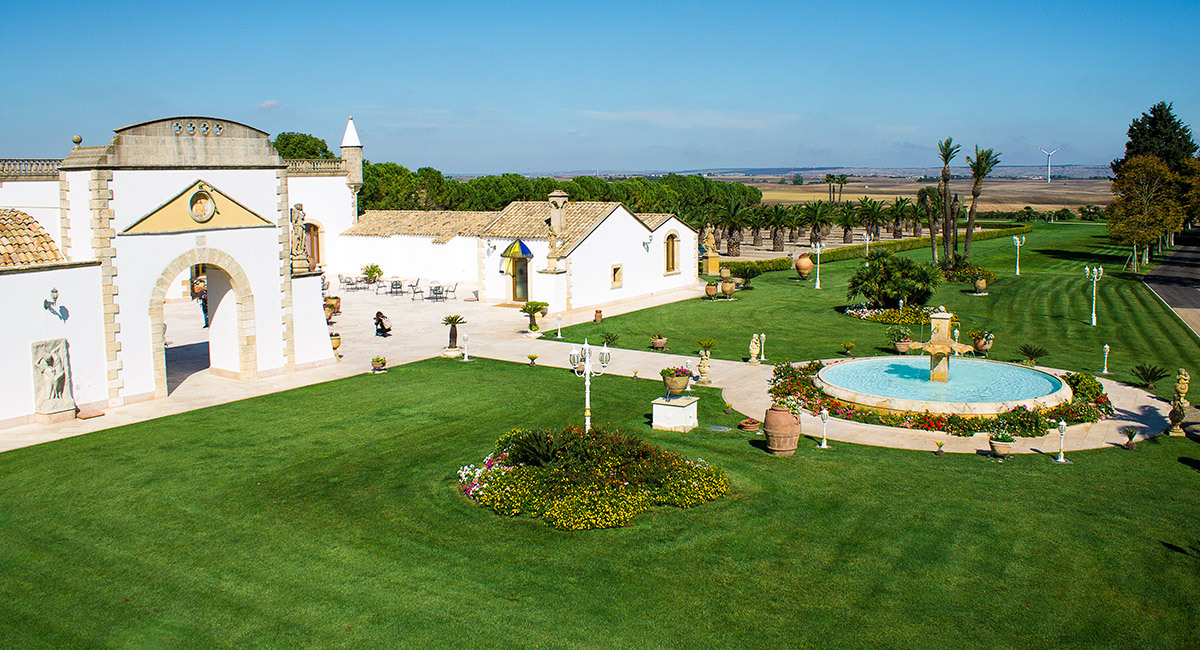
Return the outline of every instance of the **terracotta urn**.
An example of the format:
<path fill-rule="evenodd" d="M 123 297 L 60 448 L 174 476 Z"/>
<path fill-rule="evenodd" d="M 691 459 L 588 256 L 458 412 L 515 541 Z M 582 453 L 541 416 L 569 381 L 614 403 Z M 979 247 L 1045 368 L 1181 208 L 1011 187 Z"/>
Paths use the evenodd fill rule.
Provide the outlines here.
<path fill-rule="evenodd" d="M 337 351 L 340 346 L 341 342 L 341 338 L 339 334 L 331 334 L 330 337 L 332 348 L 337 355 Z"/>
<path fill-rule="evenodd" d="M 674 396 L 682 395 L 682 393 L 687 387 L 691 377 L 684 376 L 682 377 L 663 377 L 664 384 L 666 387 L 669 395 Z"/>
<path fill-rule="evenodd" d="M 760 427 L 760 422 L 751 418 L 740 421 L 738 428 L 743 431 L 750 432 L 758 432 Z"/>
<path fill-rule="evenodd" d="M 768 451 L 774 455 L 781 456 L 791 456 L 795 452 L 801 428 L 799 417 L 793 414 L 785 407 L 774 403 L 766 412 L 762 423 L 762 427 L 766 437 Z"/>
<path fill-rule="evenodd" d="M 974 280 L 974 286 L 976 293 L 982 293 L 986 292 L 987 285 L 986 278 L 981 277 Z"/>
<path fill-rule="evenodd" d="M 385 367 L 385 363 L 372 361 L 371 364 L 373 370 L 377 371 L 381 370 Z"/>
<path fill-rule="evenodd" d="M 726 267 L 722 267 L 720 270 L 720 277 L 724 280 L 729 280 L 731 273 L 730 269 Z"/>
<path fill-rule="evenodd" d="M 661 338 L 652 338 L 651 343 L 652 349 L 659 350 L 664 350 L 668 339 L 662 336 Z"/>
<path fill-rule="evenodd" d="M 993 342 L 993 338 L 986 338 L 982 339 L 974 339 L 973 346 L 977 353 L 986 353 L 992 346 Z"/>
<path fill-rule="evenodd" d="M 731 297 L 735 291 L 736 286 L 732 279 L 727 278 L 722 282 L 721 287 L 721 292 L 727 297 Z"/>
<path fill-rule="evenodd" d="M 710 285 L 705 285 L 705 293 L 710 299 L 716 296 L 719 291 L 719 287 L 714 284 Z"/>
<path fill-rule="evenodd" d="M 898 354 L 906 354 L 909 350 L 912 344 L 911 340 L 904 340 L 902 341 L 895 341 L 894 344 L 895 349 Z"/>
<path fill-rule="evenodd" d="M 594 315 L 594 322 L 598 323 L 602 322 L 603 316 L 602 317 L 602 312 L 600 309 L 596 309 Z"/>
<path fill-rule="evenodd" d="M 334 307 L 330 304 L 327 303 L 324 307 L 325 316 L 328 324 L 332 319 L 334 312 Z"/>
<path fill-rule="evenodd" d="M 814 267 L 814 265 L 807 253 L 799 256 L 795 261 L 794 266 L 801 279 L 805 281 Z"/>

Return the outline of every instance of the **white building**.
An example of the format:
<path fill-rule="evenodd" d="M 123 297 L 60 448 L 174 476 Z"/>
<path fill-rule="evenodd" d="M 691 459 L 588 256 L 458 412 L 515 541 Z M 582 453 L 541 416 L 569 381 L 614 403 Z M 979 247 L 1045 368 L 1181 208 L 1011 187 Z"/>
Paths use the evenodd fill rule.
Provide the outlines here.
<path fill-rule="evenodd" d="M 368 211 L 338 238 L 339 251 L 353 269 L 372 262 L 382 266 L 385 276 L 462 285 L 487 301 L 517 303 L 531 300 L 549 303 L 553 311 L 592 307 L 697 286 L 697 233 L 672 214 L 634 214 L 619 202 L 570 202 L 565 192 L 555 190 L 546 201 L 515 201 L 499 212 Z M 506 258 L 505 253 L 517 249 L 528 252 L 523 256 Z"/>
<path fill-rule="evenodd" d="M 321 255 L 320 228 L 346 229 L 355 219 L 355 195 L 361 183 L 361 144 L 343 148 L 343 161 L 300 161 L 296 173 L 278 156 L 265 132 L 220 118 L 178 117 L 141 123 L 118 129 L 107 145 L 83 147 L 79 137 L 65 160 L 0 160 L 0 209 L 0 245 L 0 290 L 9 308 L 0 325 L 0 426 L 75 417 L 76 408 L 94 409 L 167 396 L 163 303 L 172 297 L 186 297 L 194 277 L 203 272 L 207 283 L 210 372 L 244 380 L 335 362 L 322 310 L 321 280 L 299 240 L 317 243 L 313 254 Z M 290 206 L 303 201 L 318 218 L 306 226 Z M 347 141 L 358 143 L 352 122 L 347 129 Z"/>

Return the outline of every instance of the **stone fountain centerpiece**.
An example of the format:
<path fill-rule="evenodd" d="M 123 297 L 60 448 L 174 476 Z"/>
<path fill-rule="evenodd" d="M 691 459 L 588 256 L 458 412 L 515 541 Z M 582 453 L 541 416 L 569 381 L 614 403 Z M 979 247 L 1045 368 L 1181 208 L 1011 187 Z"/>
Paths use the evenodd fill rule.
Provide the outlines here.
<path fill-rule="evenodd" d="M 951 336 L 951 323 L 953 315 L 941 307 L 930 315 L 931 327 L 931 339 L 927 342 L 915 342 L 911 344 L 910 349 L 924 350 L 930 354 L 930 382 L 949 382 L 949 358 L 956 352 L 961 353 L 974 350 L 973 346 L 959 343 L 953 340 Z"/>

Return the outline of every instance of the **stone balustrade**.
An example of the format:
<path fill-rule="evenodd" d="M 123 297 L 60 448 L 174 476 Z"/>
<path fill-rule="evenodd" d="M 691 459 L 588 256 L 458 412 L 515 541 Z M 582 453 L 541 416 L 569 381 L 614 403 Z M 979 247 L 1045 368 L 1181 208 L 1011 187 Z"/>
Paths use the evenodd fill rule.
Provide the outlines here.
<path fill-rule="evenodd" d="M 57 180 L 62 159 L 0 159 L 0 180 Z"/>
<path fill-rule="evenodd" d="M 289 176 L 342 176 L 347 174 L 345 159 L 287 159 L 288 171 Z"/>

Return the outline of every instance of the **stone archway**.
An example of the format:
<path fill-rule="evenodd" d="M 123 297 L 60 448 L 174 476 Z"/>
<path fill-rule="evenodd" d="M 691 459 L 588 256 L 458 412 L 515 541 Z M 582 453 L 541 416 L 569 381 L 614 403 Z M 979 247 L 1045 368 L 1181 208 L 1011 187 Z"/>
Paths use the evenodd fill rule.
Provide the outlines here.
<path fill-rule="evenodd" d="M 231 256 L 220 250 L 208 248 L 197 248 L 183 254 L 168 264 L 154 287 L 149 304 L 149 314 L 151 322 L 151 341 L 154 364 L 155 399 L 168 396 L 163 307 L 166 295 L 174 279 L 194 265 L 203 264 L 216 268 L 228 275 L 231 292 L 236 302 L 236 344 L 238 359 L 237 379 L 249 380 L 258 378 L 257 363 L 254 302 L 249 280 L 242 268 Z"/>

